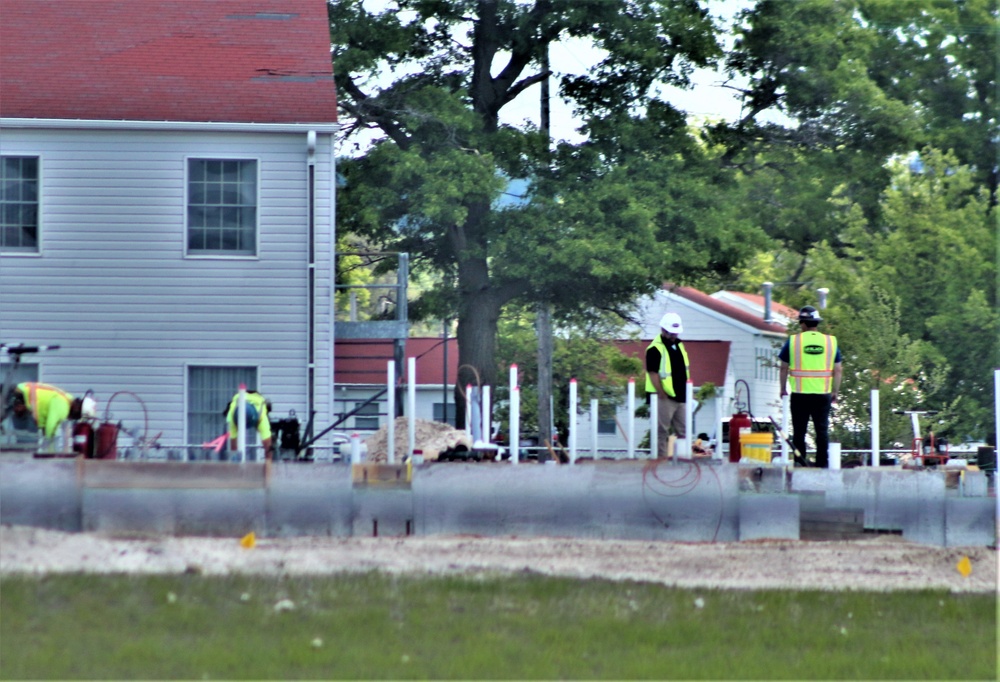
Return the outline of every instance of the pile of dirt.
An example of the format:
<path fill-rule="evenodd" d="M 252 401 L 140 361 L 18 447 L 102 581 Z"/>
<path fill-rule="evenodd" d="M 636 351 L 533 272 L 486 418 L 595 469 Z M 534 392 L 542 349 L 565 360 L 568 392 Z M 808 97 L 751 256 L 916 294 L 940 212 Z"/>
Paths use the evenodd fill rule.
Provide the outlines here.
<path fill-rule="evenodd" d="M 426 461 L 437 460 L 441 452 L 461 445 L 471 450 L 472 441 L 465 431 L 456 429 L 445 423 L 415 419 L 415 450 L 421 450 Z M 366 441 L 367 449 L 366 460 L 370 462 L 388 462 L 388 430 L 387 425 L 382 427 Z M 394 426 L 394 458 L 396 462 L 402 462 L 404 457 L 408 455 L 409 421 L 407 417 L 397 417 Z"/>

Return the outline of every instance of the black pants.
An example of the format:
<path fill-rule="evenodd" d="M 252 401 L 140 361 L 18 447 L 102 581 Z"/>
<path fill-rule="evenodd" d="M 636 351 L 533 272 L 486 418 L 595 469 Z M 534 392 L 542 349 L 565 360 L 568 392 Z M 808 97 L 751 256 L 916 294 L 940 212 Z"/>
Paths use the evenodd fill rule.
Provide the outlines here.
<path fill-rule="evenodd" d="M 812 419 L 816 437 L 816 465 L 824 468 L 828 467 L 829 417 L 831 406 L 831 394 L 815 394 L 791 393 L 790 408 L 793 434 L 792 439 L 795 448 L 804 457 L 806 453 L 806 434 L 809 420 Z"/>

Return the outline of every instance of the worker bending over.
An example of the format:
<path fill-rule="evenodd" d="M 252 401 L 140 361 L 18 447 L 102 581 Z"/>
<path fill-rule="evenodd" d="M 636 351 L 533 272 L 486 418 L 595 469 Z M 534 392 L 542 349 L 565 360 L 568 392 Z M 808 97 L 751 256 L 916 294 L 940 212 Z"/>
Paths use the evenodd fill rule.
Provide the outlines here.
<path fill-rule="evenodd" d="M 788 395 L 788 381 L 791 377 L 791 389 L 790 408 L 793 433 L 792 440 L 797 453 L 803 458 L 800 463 L 805 465 L 806 435 L 809 420 L 812 419 L 816 435 L 816 466 L 824 468 L 828 467 L 829 417 L 832 405 L 837 402 L 842 376 L 842 358 L 836 337 L 818 332 L 816 328 L 822 319 L 815 307 L 805 306 L 800 311 L 798 319 L 802 333 L 791 336 L 779 352 L 781 397 Z"/>
<path fill-rule="evenodd" d="M 246 425 L 248 429 L 256 427 L 264 449 L 266 459 L 270 460 L 272 455 L 272 433 L 268 415 L 271 407 L 270 403 L 263 395 L 253 390 L 246 390 L 245 395 L 245 403 Z M 226 418 L 229 429 L 230 443 L 230 449 L 235 451 L 237 447 L 238 429 L 238 417 L 237 408 L 239 401 L 239 392 L 230 401 L 226 414 Z"/>
<path fill-rule="evenodd" d="M 21 417 L 28 413 L 33 418 L 47 445 L 53 445 L 60 425 L 66 420 L 92 419 L 96 417 L 96 402 L 92 397 L 77 398 L 65 391 L 54 386 L 37 382 L 23 382 L 16 385 L 10 399 L 10 408 L 16 416 Z"/>

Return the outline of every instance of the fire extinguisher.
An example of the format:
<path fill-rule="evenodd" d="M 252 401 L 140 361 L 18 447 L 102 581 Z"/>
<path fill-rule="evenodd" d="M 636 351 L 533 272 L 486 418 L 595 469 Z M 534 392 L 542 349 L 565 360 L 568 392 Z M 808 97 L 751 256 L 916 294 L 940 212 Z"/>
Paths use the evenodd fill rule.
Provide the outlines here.
<path fill-rule="evenodd" d="M 72 433 L 72 451 L 78 454 L 82 455 L 86 458 L 93 458 L 94 454 L 94 430 L 89 421 L 77 421 L 74 425 Z"/>
<path fill-rule="evenodd" d="M 749 387 L 744 379 L 736 381 L 737 393 L 736 406 L 737 412 L 731 416 L 729 424 L 729 462 L 738 463 L 741 458 L 741 439 L 744 434 L 749 434 L 752 429 L 752 419 L 749 413 L 749 409 L 743 410 L 744 404 L 740 402 L 739 395 L 739 384 L 742 383 L 746 389 L 748 398 L 747 405 L 749 404 Z"/>

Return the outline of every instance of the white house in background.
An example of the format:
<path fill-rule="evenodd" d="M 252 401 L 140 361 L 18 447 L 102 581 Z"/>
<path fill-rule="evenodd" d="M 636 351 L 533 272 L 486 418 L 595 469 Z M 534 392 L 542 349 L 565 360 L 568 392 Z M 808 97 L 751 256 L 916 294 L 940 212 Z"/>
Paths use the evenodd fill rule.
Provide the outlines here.
<path fill-rule="evenodd" d="M 0 0 L 0 343 L 61 346 L 57 351 L 25 356 L 16 379 L 39 379 L 79 395 L 94 389 L 101 414 L 163 445 L 198 444 L 224 433 L 223 409 L 241 382 L 268 395 L 279 415 L 290 409 L 326 422 L 333 414 L 334 147 L 337 119 L 325 0 L 214 0 L 206 2 Z M 0 352 L 4 375 L 12 358 Z"/>
<path fill-rule="evenodd" d="M 789 306 L 766 299 L 764 295 L 723 290 L 711 294 L 711 297 L 718 300 L 744 310 L 762 319 L 767 320 L 767 311 L 769 307 L 770 321 L 787 328 L 792 321 L 797 319 L 798 312 Z"/>
<path fill-rule="evenodd" d="M 724 415 L 733 414 L 740 405 L 760 421 L 772 416 L 781 421 L 781 403 L 777 354 L 788 335 L 786 325 L 763 320 L 763 305 L 759 315 L 747 309 L 747 304 L 738 305 L 724 300 L 733 295 L 728 291 L 726 296 L 711 296 L 692 288 L 666 284 L 653 296 L 642 300 L 637 307 L 637 318 L 641 323 L 633 330 L 643 338 L 651 338 L 659 332 L 659 321 L 665 312 L 677 312 L 682 318 L 684 331 L 680 338 L 685 342 L 715 340 L 727 340 L 731 344 L 729 362 L 736 386 L 726 386 L 722 408 Z M 771 309 L 785 316 L 791 310 L 784 306 L 777 306 Z M 737 298 L 753 304 L 755 299 L 751 296 Z"/>

